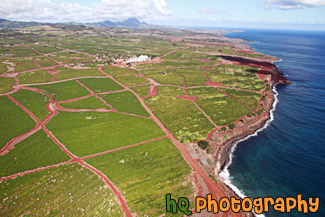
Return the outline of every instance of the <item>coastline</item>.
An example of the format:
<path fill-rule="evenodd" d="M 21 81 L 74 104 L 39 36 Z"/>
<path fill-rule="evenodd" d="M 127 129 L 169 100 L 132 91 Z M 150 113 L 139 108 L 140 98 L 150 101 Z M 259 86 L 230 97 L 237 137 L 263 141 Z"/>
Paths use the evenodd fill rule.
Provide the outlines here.
<path fill-rule="evenodd" d="M 220 131 L 212 131 L 208 137 L 209 144 L 212 151 L 209 153 L 200 149 L 195 143 L 187 144 L 187 151 L 191 154 L 193 159 L 197 159 L 199 164 L 208 175 L 213 177 L 215 182 L 221 186 L 228 197 L 234 196 L 238 198 L 242 198 L 246 197 L 240 189 L 231 182 L 229 170 L 228 169 L 232 162 L 233 154 L 236 148 L 239 143 L 250 138 L 250 137 L 257 136 L 259 132 L 267 128 L 274 119 L 273 113 L 279 100 L 277 99 L 278 93 L 275 87 L 279 84 L 292 84 L 278 69 L 274 63 L 283 60 L 273 56 L 265 55 L 267 59 L 261 60 L 248 58 L 244 58 L 243 61 L 252 61 L 253 64 L 260 66 L 259 74 L 262 74 L 261 79 L 266 81 L 268 85 L 265 90 L 266 99 L 259 103 L 266 109 L 259 115 L 251 117 L 246 117 L 244 122 L 239 121 L 236 125 L 236 128 L 232 130 Z M 243 214 L 243 216 L 251 216 L 266 217 L 262 214 L 257 215 L 253 212 Z M 248 45 L 250 50 L 254 49 Z"/>
<path fill-rule="evenodd" d="M 224 164 L 221 170 L 218 175 L 221 179 L 222 178 L 224 183 L 233 190 L 236 194 L 242 198 L 246 197 L 242 191 L 236 186 L 232 183 L 230 177 L 230 173 L 228 169 L 231 164 L 232 164 L 233 154 L 236 150 L 237 146 L 239 143 L 248 139 L 255 136 L 258 136 L 258 133 L 262 131 L 268 127 L 270 123 L 274 120 L 274 116 L 273 112 L 275 111 L 276 107 L 276 106 L 279 101 L 277 97 L 278 96 L 278 92 L 276 90 L 276 85 L 272 88 L 275 93 L 274 98 L 275 98 L 272 109 L 270 111 L 270 118 L 265 122 L 264 126 L 256 130 L 253 134 L 249 134 L 245 137 L 234 142 L 231 148 L 230 149 L 230 153 L 228 159 Z M 257 215 L 260 216 L 264 216 L 262 215 Z"/>

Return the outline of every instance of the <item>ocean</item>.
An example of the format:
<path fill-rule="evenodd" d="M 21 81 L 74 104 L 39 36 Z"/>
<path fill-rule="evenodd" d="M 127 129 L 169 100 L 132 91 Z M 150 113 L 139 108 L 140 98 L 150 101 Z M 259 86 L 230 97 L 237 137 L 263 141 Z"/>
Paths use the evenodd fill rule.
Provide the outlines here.
<path fill-rule="evenodd" d="M 267 217 L 280 217 L 325 216 L 325 94 L 325 32 L 317 31 L 258 30 L 247 29 L 243 32 L 229 33 L 227 37 L 244 39 L 255 43 L 248 43 L 257 51 L 280 58 L 282 60 L 275 63 L 280 71 L 295 85 L 279 85 L 275 87 L 277 93 L 277 102 L 273 114 L 273 120 L 269 122 L 266 128 L 244 141 L 238 143 L 231 156 L 231 163 L 223 174 L 223 176 L 231 174 L 228 178 L 241 194 L 252 198 L 263 197 L 295 197 L 300 193 L 305 200 L 309 197 L 320 197 L 320 205 L 317 213 L 302 214 L 297 212 L 285 213 L 274 211 L 263 214 Z"/>

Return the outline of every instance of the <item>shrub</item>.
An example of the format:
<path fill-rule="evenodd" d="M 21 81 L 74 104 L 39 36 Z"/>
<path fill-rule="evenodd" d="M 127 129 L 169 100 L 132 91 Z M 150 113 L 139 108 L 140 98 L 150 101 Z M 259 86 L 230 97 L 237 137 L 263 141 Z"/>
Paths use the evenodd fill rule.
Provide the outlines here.
<path fill-rule="evenodd" d="M 229 125 L 229 129 L 233 129 L 237 126 L 233 123 Z"/>
<path fill-rule="evenodd" d="M 201 149 L 206 150 L 208 147 L 209 143 L 207 141 L 203 140 L 202 140 L 197 143 L 198 145 Z"/>

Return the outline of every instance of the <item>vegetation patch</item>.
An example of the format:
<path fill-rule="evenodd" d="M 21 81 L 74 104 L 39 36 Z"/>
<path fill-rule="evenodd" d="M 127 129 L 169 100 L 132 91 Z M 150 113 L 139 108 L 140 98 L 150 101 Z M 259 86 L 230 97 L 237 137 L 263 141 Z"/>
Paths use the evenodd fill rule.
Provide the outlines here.
<path fill-rule="evenodd" d="M 132 116 L 109 112 L 110 113 L 90 112 L 78 113 L 64 112 L 60 111 L 58 115 L 53 118 L 47 126 L 66 147 L 72 152 L 78 156 L 85 156 L 110 150 L 138 143 L 157 138 L 165 135 L 153 120 Z"/>
<path fill-rule="evenodd" d="M 136 92 L 139 96 L 143 98 L 147 96 L 149 92 L 150 85 L 140 85 L 142 86 L 131 87 L 132 90 Z"/>
<path fill-rule="evenodd" d="M 5 93 L 9 92 L 13 90 L 12 86 L 15 85 L 16 82 L 14 78 L 8 77 L 0 77 L 0 93 Z"/>
<path fill-rule="evenodd" d="M 41 83 L 48 82 L 52 81 L 53 75 L 46 73 L 46 70 L 38 70 L 40 71 L 35 71 L 31 72 L 23 73 L 19 75 L 18 74 L 18 79 L 20 84 L 28 84 Z"/>
<path fill-rule="evenodd" d="M 60 80 L 64 80 L 72 78 L 76 78 L 90 76 L 104 76 L 97 68 L 93 68 L 87 69 L 89 68 L 83 69 L 76 69 L 63 67 L 59 67 L 54 70 L 59 72 L 58 75 L 57 73 L 55 78 L 58 82 Z"/>
<path fill-rule="evenodd" d="M 75 81 L 71 80 L 72 81 L 68 81 L 56 83 L 42 85 L 32 86 L 35 88 L 44 90 L 44 92 L 53 96 L 54 101 L 62 101 L 77 98 L 86 95 L 91 94 L 87 90 Z"/>
<path fill-rule="evenodd" d="M 34 169 L 51 165 L 67 161 L 71 159 L 48 137 L 42 129 L 14 146 L 14 148 L 4 155 L 0 157 L 0 164 L 2 165 L 0 168 L 0 177 L 3 177 Z"/>
<path fill-rule="evenodd" d="M 192 142 L 204 139 L 208 134 L 214 127 L 211 123 L 197 107 L 191 101 L 178 98 L 175 96 L 183 95 L 185 94 L 182 88 L 172 87 L 168 87 L 158 86 L 158 95 L 145 100 L 145 103 L 151 108 L 154 113 L 162 122 L 173 134 L 179 141 L 184 142 Z"/>
<path fill-rule="evenodd" d="M 217 125 L 223 125 L 231 123 L 236 120 L 243 116 L 251 113 L 251 111 L 243 105 L 234 99 L 226 95 L 211 87 L 205 88 L 198 88 L 188 89 L 188 93 L 193 96 L 200 98 L 196 102 Z"/>
<path fill-rule="evenodd" d="M 166 212 L 165 201 L 165 195 L 172 192 L 174 198 L 184 197 L 188 197 L 193 209 L 194 192 L 192 183 L 188 177 L 192 171 L 170 140 L 166 139 L 156 141 L 123 150 L 92 158 L 85 160 L 101 171 L 120 189 L 126 199 L 126 201 L 132 212 L 136 212 L 138 216 L 160 216 Z M 182 213 L 177 213 L 182 217 Z"/>
<path fill-rule="evenodd" d="M 18 216 L 33 215 L 44 216 L 48 215 L 55 216 L 123 216 L 123 213 L 119 205 L 116 201 L 113 193 L 107 186 L 104 181 L 91 171 L 75 163 L 54 168 L 47 170 L 29 174 L 9 180 L 2 181 L 0 184 L 0 198 L 1 202 L 0 213 L 4 216 Z"/>
<path fill-rule="evenodd" d="M 258 93 L 254 92 L 237 90 L 232 89 L 220 88 L 223 91 L 233 96 L 238 99 L 242 102 L 244 103 L 251 108 L 255 110 L 257 110 L 259 106 L 258 107 L 258 102 L 262 95 L 262 93 Z"/>
<path fill-rule="evenodd" d="M 89 97 L 75 101 L 72 102 L 62 103 L 59 105 L 65 108 L 78 109 L 95 109 L 102 108 L 111 109 L 104 104 L 104 103 L 94 96 L 90 96 L 92 97 Z"/>
<path fill-rule="evenodd" d="M 35 92 L 23 89 L 22 89 L 17 92 L 12 94 L 11 96 L 17 100 L 19 102 L 26 108 L 31 112 L 41 121 L 49 115 L 50 113 L 46 108 L 46 106 L 49 102 L 49 97 L 40 94 Z"/>
<path fill-rule="evenodd" d="M 120 90 L 124 88 L 122 87 L 111 79 L 109 78 L 85 78 L 83 79 L 79 79 L 80 83 L 81 82 L 94 92 L 96 93 L 107 92 L 111 91 Z"/>
<path fill-rule="evenodd" d="M 115 109 L 118 111 L 133 114 L 144 116 L 150 116 L 148 113 L 141 104 L 136 97 L 136 96 L 129 91 L 123 91 L 125 92 L 120 92 L 108 94 L 100 95 L 101 97 Z"/>
<path fill-rule="evenodd" d="M 12 139 L 32 129 L 36 124 L 34 120 L 23 110 L 18 106 L 11 100 L 6 96 L 0 96 L 0 148 L 4 147 L 8 141 L 9 142 Z"/>

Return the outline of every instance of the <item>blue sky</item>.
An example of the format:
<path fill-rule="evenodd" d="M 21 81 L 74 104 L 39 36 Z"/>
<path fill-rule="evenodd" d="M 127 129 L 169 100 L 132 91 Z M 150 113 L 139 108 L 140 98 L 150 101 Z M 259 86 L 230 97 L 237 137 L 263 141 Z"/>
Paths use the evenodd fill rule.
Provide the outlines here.
<path fill-rule="evenodd" d="M 92 22 L 108 20 L 122 20 L 131 17 L 135 17 L 142 21 L 154 24 L 160 24 L 173 26 L 210 27 L 225 27 L 234 28 L 238 27 L 263 28 L 309 29 L 321 30 L 325 30 L 325 0 L 221 0 L 205 0 L 201 1 L 193 0 L 97 0 L 90 1 L 86 0 L 1 0 L 0 11 L 0 18 L 15 20 L 34 21 L 59 22 L 73 21 L 78 22 Z"/>

